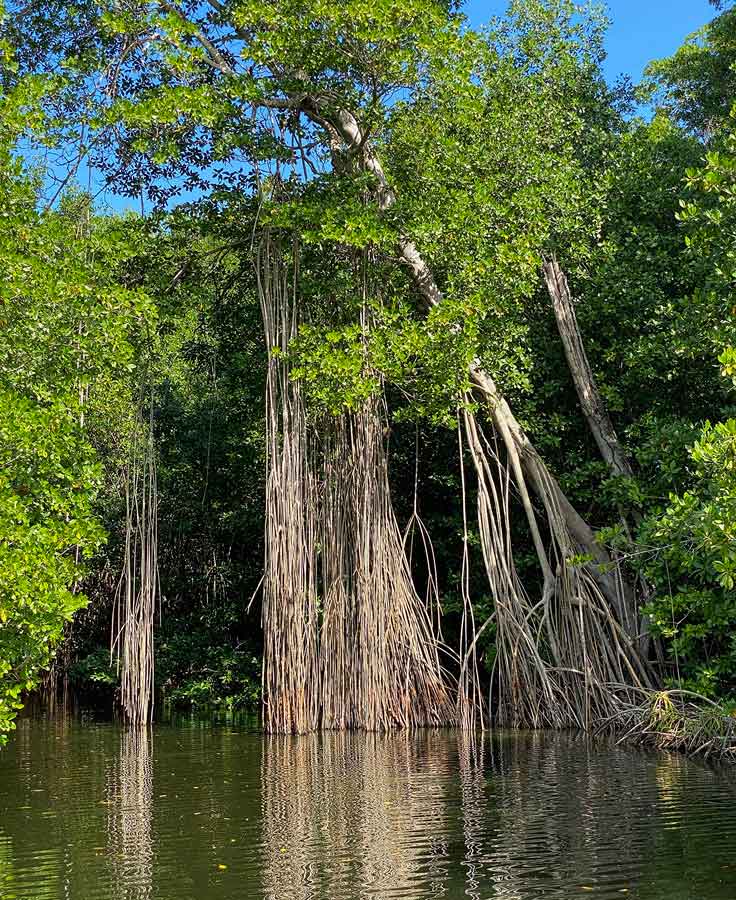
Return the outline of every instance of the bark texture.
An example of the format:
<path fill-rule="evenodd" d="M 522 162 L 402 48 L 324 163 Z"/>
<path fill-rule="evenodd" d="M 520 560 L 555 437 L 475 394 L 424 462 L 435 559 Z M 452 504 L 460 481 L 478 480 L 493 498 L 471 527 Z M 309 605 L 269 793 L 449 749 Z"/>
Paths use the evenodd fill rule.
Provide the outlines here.
<path fill-rule="evenodd" d="M 543 265 L 544 278 L 551 298 L 557 325 L 568 365 L 585 418 L 602 456 L 612 474 L 619 476 L 629 476 L 633 474 L 629 460 L 620 442 L 596 383 L 583 342 L 567 280 L 556 259 L 552 258 Z"/>

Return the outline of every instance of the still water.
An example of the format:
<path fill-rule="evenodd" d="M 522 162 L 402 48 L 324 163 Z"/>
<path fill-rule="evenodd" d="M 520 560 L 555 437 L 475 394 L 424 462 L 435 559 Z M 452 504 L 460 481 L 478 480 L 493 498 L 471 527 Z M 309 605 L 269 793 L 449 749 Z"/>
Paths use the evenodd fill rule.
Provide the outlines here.
<path fill-rule="evenodd" d="M 734 900 L 736 896 L 736 775 L 677 757 L 593 744 L 570 735 L 496 733 L 472 747 L 457 732 L 443 731 L 387 736 L 330 734 L 294 738 L 264 737 L 253 728 L 195 722 L 156 726 L 151 734 L 127 732 L 111 724 L 24 721 L 0 758 L 0 896 L 5 900 L 194 900 L 416 898 L 509 898 L 515 900 L 628 897 L 643 900 Z"/>

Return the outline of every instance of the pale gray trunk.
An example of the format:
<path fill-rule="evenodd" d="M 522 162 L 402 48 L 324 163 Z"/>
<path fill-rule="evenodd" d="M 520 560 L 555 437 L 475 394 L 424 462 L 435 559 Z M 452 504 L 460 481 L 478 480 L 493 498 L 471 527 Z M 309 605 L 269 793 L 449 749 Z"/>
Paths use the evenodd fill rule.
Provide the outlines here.
<path fill-rule="evenodd" d="M 569 369 L 584 416 L 605 463 L 613 476 L 634 477 L 630 460 L 618 437 L 604 401 L 598 388 L 584 345 L 566 275 L 554 257 L 543 264 L 543 274 L 552 303 L 556 321 Z M 638 638 L 641 652 L 648 656 L 650 642 L 648 617 L 639 620 L 635 592 L 629 589 L 626 599 L 626 609 L 622 611 L 622 622 L 633 636 Z M 640 520 L 635 511 L 620 510 L 622 522 L 628 534 L 628 520 L 636 522 Z M 642 577 L 640 585 L 645 596 L 650 589 Z"/>
<path fill-rule="evenodd" d="M 618 438 L 604 402 L 598 389 L 582 339 L 573 302 L 566 277 L 556 260 L 552 258 L 543 265 L 544 278 L 552 301 L 555 317 L 568 365 L 583 413 L 603 459 L 614 476 L 632 476 L 632 469 L 628 458 Z"/>
<path fill-rule="evenodd" d="M 544 498 L 550 487 L 555 495 L 558 506 L 571 534 L 592 560 L 591 571 L 604 594 L 614 606 L 624 623 L 629 618 L 633 593 L 631 586 L 624 585 L 607 550 L 596 540 L 594 532 L 573 507 L 537 452 L 490 375 L 476 361 L 470 366 L 471 383 L 485 396 L 494 425 L 503 436 L 511 455 L 513 465 L 516 456 L 526 477 L 540 498 Z M 395 204 L 395 195 L 386 178 L 380 162 L 370 148 L 363 144 L 360 127 L 352 114 L 342 111 L 333 124 L 350 148 L 362 148 L 365 168 L 375 176 L 378 184 L 378 204 L 383 211 Z M 431 271 L 415 244 L 406 235 L 399 239 L 398 251 L 417 288 L 426 311 L 442 302 L 443 297 Z M 529 516 L 529 503 L 524 487 L 520 485 L 525 508 Z M 542 550 L 540 561 L 546 576 L 549 564 Z M 536 527 L 532 526 L 532 533 L 538 545 Z"/>

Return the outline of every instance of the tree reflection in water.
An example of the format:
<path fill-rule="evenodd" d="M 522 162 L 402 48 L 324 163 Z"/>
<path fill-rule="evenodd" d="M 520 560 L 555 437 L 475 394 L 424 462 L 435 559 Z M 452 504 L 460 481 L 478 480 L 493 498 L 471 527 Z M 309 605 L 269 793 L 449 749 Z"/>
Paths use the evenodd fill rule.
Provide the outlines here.
<path fill-rule="evenodd" d="M 665 834 L 671 809 L 682 810 L 677 774 L 680 767 L 692 774 L 692 765 L 676 758 L 643 754 L 586 742 L 573 735 L 545 733 L 503 733 L 472 738 L 460 732 L 426 730 L 401 735 L 327 733 L 322 735 L 263 738 L 261 781 L 263 812 L 263 896 L 269 900 L 327 898 L 422 898 L 436 896 L 525 900 L 536 895 L 567 900 L 571 891 L 600 890 L 607 897 L 645 888 L 652 875 L 653 836 L 646 817 L 660 819 L 654 837 Z M 651 882 L 662 883 L 661 872 Z"/>
<path fill-rule="evenodd" d="M 637 900 L 732 900 L 736 896 L 734 775 L 675 755 L 635 751 L 603 741 L 591 742 L 573 734 L 491 732 L 472 743 L 453 730 L 386 735 L 338 734 L 269 738 L 253 730 L 213 728 L 203 722 L 155 729 L 155 775 L 152 771 L 152 738 L 149 732 L 57 721 L 22 724 L 0 763 L 0 896 L 28 900 L 365 900 L 412 900 L 441 897 L 445 900 L 569 900 L 593 893 L 602 900 L 636 895 Z"/>
<path fill-rule="evenodd" d="M 153 740 L 151 731 L 144 727 L 133 727 L 121 731 L 119 739 L 119 755 L 108 772 L 107 783 L 108 822 L 107 826 L 112 882 L 115 887 L 115 896 L 121 900 L 150 900 L 153 896 L 153 762 L 152 758 Z"/>
<path fill-rule="evenodd" d="M 451 821 L 457 805 L 457 755 L 447 732 L 426 730 L 408 734 L 349 734 L 336 732 L 292 737 L 268 737 L 264 739 L 262 765 L 264 897 L 273 900 L 287 897 L 303 900 L 316 897 L 408 897 L 442 895 L 449 878 Z M 466 747 L 463 752 L 464 768 L 463 794 L 467 790 L 470 806 L 482 790 L 482 774 L 476 774 L 477 751 Z M 479 810 L 468 813 L 464 837 L 474 846 Z M 475 877 L 468 868 L 468 884 Z M 476 851 L 468 848 L 468 859 Z"/>

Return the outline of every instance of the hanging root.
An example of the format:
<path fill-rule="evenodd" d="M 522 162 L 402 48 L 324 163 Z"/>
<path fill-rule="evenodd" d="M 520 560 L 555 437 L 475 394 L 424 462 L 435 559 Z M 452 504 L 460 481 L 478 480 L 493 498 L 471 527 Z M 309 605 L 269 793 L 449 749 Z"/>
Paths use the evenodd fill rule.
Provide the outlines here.
<path fill-rule="evenodd" d="M 267 386 L 267 440 L 268 454 L 264 596 L 264 719 L 269 732 L 305 732 L 320 728 L 381 730 L 456 722 L 470 730 L 482 721 L 477 654 L 478 639 L 488 622 L 477 629 L 468 587 L 467 523 L 461 589 L 463 604 L 455 702 L 449 701 L 450 678 L 440 662 L 439 628 L 433 625 L 430 605 L 417 596 L 403 538 L 394 515 L 388 482 L 385 402 L 372 397 L 360 409 L 315 421 L 308 416 L 300 382 L 290 378 L 289 350 L 298 330 L 298 249 L 295 245 L 292 275 L 267 233 L 260 249 L 257 270 L 265 334 L 270 353 Z M 592 729 L 622 709 L 622 685 L 629 685 L 632 694 L 651 685 L 631 630 L 631 598 L 626 596 L 621 578 L 600 563 L 605 556 L 524 437 L 491 381 L 475 374 L 476 387 L 485 393 L 503 460 L 468 409 L 462 411 L 461 426 L 478 480 L 478 523 L 485 567 L 494 602 L 497 650 L 492 677 L 497 722 L 512 726 Z M 512 490 L 524 510 L 540 570 L 539 588 L 532 592 L 521 583 L 515 564 L 511 533 Z M 526 480 L 531 480 L 545 523 L 541 528 Z"/>
<path fill-rule="evenodd" d="M 291 379 L 287 359 L 290 343 L 297 334 L 296 302 L 286 268 L 276 250 L 266 237 L 256 267 L 266 343 L 269 353 L 266 392 L 266 429 L 267 451 L 265 562 L 262 616 L 264 636 L 263 687 L 265 729 L 270 732 L 303 733 L 318 728 L 320 712 L 320 681 L 318 641 L 316 533 L 317 523 L 315 472 L 300 382 Z"/>
<path fill-rule="evenodd" d="M 151 401 L 151 416 L 147 423 L 137 415 L 133 430 L 130 457 L 123 476 L 126 508 L 125 537 L 122 573 L 118 584 L 113 615 L 111 652 L 116 654 L 121 670 L 121 705 L 124 717 L 130 724 L 143 725 L 151 721 L 154 698 L 154 620 L 159 594 L 158 559 L 158 499 Z"/>
<path fill-rule="evenodd" d="M 486 572 L 495 605 L 496 627 L 496 656 L 493 677 L 497 685 L 496 718 L 501 724 L 527 727 L 561 726 L 568 712 L 561 697 L 556 676 L 540 652 L 538 623 L 544 621 L 544 604 L 548 602 L 549 584 L 547 579 L 542 604 L 534 607 L 520 580 L 513 559 L 510 528 L 510 474 L 488 444 L 473 415 L 466 410 L 463 414 L 463 425 L 477 477 L 478 525 Z"/>
<path fill-rule="evenodd" d="M 503 416 L 503 409 L 491 409 L 497 432 L 506 451 L 508 463 L 505 467 L 483 434 L 474 415 L 466 410 L 463 423 L 478 482 L 478 516 L 485 567 L 496 606 L 497 646 L 494 680 L 497 689 L 496 718 L 500 723 L 517 727 L 578 727 L 588 730 L 613 717 L 621 707 L 621 685 L 629 685 L 631 693 L 649 685 L 648 673 L 618 616 L 624 602 L 613 606 L 596 579 L 595 565 L 572 535 L 560 505 L 558 487 L 544 467 L 540 467 L 534 489 L 546 512 L 549 550 L 545 544 L 527 486 L 518 441 Z M 526 515 L 541 572 L 540 594 L 533 600 L 521 584 L 514 562 L 510 530 L 510 491 L 514 484 Z"/>
<path fill-rule="evenodd" d="M 357 412 L 341 414 L 324 449 L 323 531 L 321 536 L 325 605 L 321 631 L 323 726 L 330 728 L 359 728 L 371 731 L 449 723 L 454 715 L 439 657 L 439 648 L 427 606 L 417 595 L 390 497 L 385 443 L 386 413 L 384 402 L 372 399 Z"/>
<path fill-rule="evenodd" d="M 291 284 L 281 254 L 266 235 L 258 259 L 258 282 L 266 341 L 270 352 L 267 385 L 267 448 L 266 549 L 263 591 L 264 665 L 263 680 L 265 728 L 272 732 L 306 732 L 319 728 L 380 730 L 452 723 L 455 715 L 429 610 L 415 590 L 402 536 L 393 511 L 388 481 L 385 404 L 374 397 L 356 411 L 319 419 L 318 427 L 308 421 L 300 383 L 290 377 L 288 349 L 297 332 L 296 264 Z"/>

